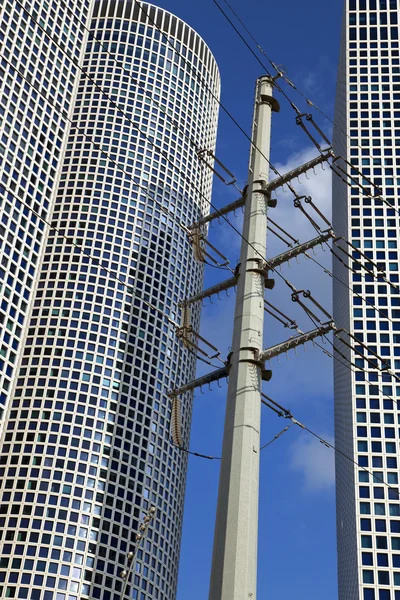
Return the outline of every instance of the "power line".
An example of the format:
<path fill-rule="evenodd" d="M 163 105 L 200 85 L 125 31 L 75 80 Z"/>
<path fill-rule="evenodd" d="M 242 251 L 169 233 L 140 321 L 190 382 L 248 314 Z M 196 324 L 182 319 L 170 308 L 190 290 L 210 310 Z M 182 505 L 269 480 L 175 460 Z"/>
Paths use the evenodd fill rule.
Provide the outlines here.
<path fill-rule="evenodd" d="M 228 16 L 216 0 L 213 0 L 214 3 L 237 34 L 260 65 L 273 80 L 273 77 L 265 65 L 259 58 L 236 27 Z M 299 109 L 293 104 L 289 97 L 279 85 L 275 79 L 275 85 L 280 93 L 282 94 L 299 116 L 300 112 Z M 278 76 L 282 76 L 280 72 L 277 72 Z"/>
<path fill-rule="evenodd" d="M 319 266 L 327 274 L 332 278 L 336 280 L 348 289 L 349 291 L 362 300 L 369 306 L 375 310 L 381 317 L 393 323 L 393 320 L 380 309 L 377 307 L 361 294 L 357 292 L 347 284 L 321 263 L 308 253 L 304 255 L 310 260 Z"/>
<path fill-rule="evenodd" d="M 306 252 L 305 256 L 314 262 L 324 270 L 324 271 L 343 285 L 367 304 L 373 308 L 384 318 L 393 323 L 392 319 L 371 303 L 359 293 L 354 291 L 349 285 L 344 282 Z M 323 242 L 331 253 L 338 261 L 342 263 L 344 267 L 353 272 L 353 269 L 342 259 L 336 254 L 326 241 Z M 387 279 L 382 279 L 381 283 L 388 284 L 396 290 L 400 289 Z M 310 222 L 317 233 L 319 234 L 320 232 L 313 219 L 309 218 Z M 352 257 L 351 258 L 354 262 L 365 268 L 359 259 Z M 366 275 L 359 274 L 366 282 Z M 382 273 L 376 276 L 377 281 L 379 281 L 378 277 L 383 277 Z M 303 214 L 308 217 L 308 213 L 303 209 Z M 352 246 L 345 238 L 342 238 L 346 243 Z M 349 255 L 345 251 L 345 254 Z M 372 278 L 374 276 L 370 274 Z"/>
<path fill-rule="evenodd" d="M 81 246 L 74 241 L 41 215 L 25 202 L 19 198 L 8 188 L 2 184 L 0 184 L 0 191 L 2 189 L 9 194 L 19 203 L 30 211 L 52 230 L 54 231 L 64 239 L 71 245 L 77 248 L 81 252 L 95 263 L 99 267 L 128 290 L 130 294 L 137 296 L 143 303 L 153 310 L 159 313 L 167 319 L 170 324 L 176 328 L 180 328 L 178 324 L 159 308 L 144 299 L 128 285 L 124 281 L 120 279 L 116 273 L 112 271 L 106 266 L 104 266 L 100 260 L 94 257 Z"/>
<path fill-rule="evenodd" d="M 100 260 L 94 257 L 81 246 L 74 241 L 42 216 L 25 202 L 12 193 L 4 184 L 0 184 L 0 190 L 2 189 L 13 197 L 16 202 L 24 206 L 30 211 L 52 230 L 56 232 L 61 237 L 66 240 L 68 244 L 77 248 L 81 253 L 89 258 L 94 264 L 107 273 L 116 281 L 124 287 L 130 295 L 137 297 L 145 305 L 152 310 L 157 312 L 167 320 L 176 330 L 180 328 L 179 325 L 164 312 L 156 306 L 146 300 L 136 291 L 130 286 L 120 279 L 116 273 L 105 266 L 103 264 Z M 210 361 L 198 355 L 191 349 L 187 348 L 188 352 L 204 363 L 216 369 L 220 367 L 214 364 Z"/>
<path fill-rule="evenodd" d="M 77 130 L 79 134 L 84 136 L 93 146 L 98 151 L 111 163 L 133 183 L 137 188 L 142 190 L 147 195 L 148 199 L 158 205 L 161 211 L 172 219 L 186 232 L 187 228 L 178 217 L 178 216 L 171 212 L 156 198 L 150 195 L 149 188 L 138 182 L 130 173 L 126 171 L 120 163 L 115 160 L 99 145 L 87 134 L 83 128 L 79 127 L 75 121 L 67 116 L 67 114 L 60 115 L 73 126 Z M 48 97 L 30 81 L 5 58 L 1 57 L 10 67 L 10 72 L 14 71 L 33 89 L 53 107 L 51 108 L 58 110 L 51 98 Z"/>
<path fill-rule="evenodd" d="M 229 220 L 225 215 L 221 213 L 219 209 L 215 207 L 212 203 L 198 188 L 188 176 L 171 161 L 168 154 L 160 149 L 126 114 L 119 106 L 90 76 L 74 59 L 70 59 L 81 72 L 106 98 L 119 112 L 123 116 L 127 119 L 127 120 L 149 143 L 170 165 L 199 195 L 203 199 L 207 202 L 210 206 L 248 245 L 252 247 L 252 249 L 264 259 L 255 247 L 248 242 L 243 235 Z M 19 0 L 16 1 L 37 26 L 45 33 L 47 32 L 30 13 L 26 10 Z M 54 38 L 50 38 L 59 48 L 65 55 L 67 53 L 58 42 Z"/>
<path fill-rule="evenodd" d="M 93 31 L 87 26 L 85 22 L 78 18 L 64 0 L 58 0 L 61 4 L 89 34 L 88 42 L 93 41 L 99 44 L 103 52 L 107 54 L 115 63 L 117 67 L 121 68 L 125 75 L 127 75 L 131 80 L 150 100 L 160 111 L 173 126 L 175 129 L 179 129 L 180 133 L 188 140 L 195 151 L 197 153 L 200 149 L 192 138 L 177 121 L 172 118 L 164 108 L 161 103 L 156 101 L 151 93 L 141 84 L 139 80 L 132 75 L 132 72 L 125 67 L 123 62 L 119 61 L 116 55 L 112 54 L 108 49 L 108 45 L 94 35 Z"/>
<path fill-rule="evenodd" d="M 21 199 L 16 197 L 8 188 L 1 184 L 5 191 L 42 221 L 66 240 L 70 244 L 76 247 L 84 254 L 94 261 L 96 265 L 109 274 L 127 289 L 129 293 L 139 298 L 143 303 L 167 318 L 172 325 L 177 329 L 179 328 L 178 324 L 173 321 L 168 315 L 150 303 L 146 301 L 128 285 L 120 279 L 101 262 L 88 253 L 82 246 L 72 241 L 72 239 L 61 232 L 28 204 Z M 177 222 L 186 233 L 186 228 L 178 218 L 174 214 L 169 212 L 157 199 L 149 195 L 148 189 L 136 182 L 129 173 L 124 170 L 119 163 L 115 161 L 82 130 L 78 127 L 76 127 L 80 134 L 90 141 L 97 150 L 102 154 L 132 181 L 138 188 L 143 190 L 150 200 L 160 207 L 161 210 Z M 204 363 L 217 369 L 217 365 L 195 353 L 191 348 L 186 348 L 190 353 Z M 4 59 L 11 67 L 15 71 L 21 75 L 30 86 L 34 89 L 54 107 L 54 105 L 21 74 L 8 60 Z M 72 124 L 74 124 L 72 120 L 65 116 L 63 117 Z"/>
<path fill-rule="evenodd" d="M 257 254 L 264 260 L 265 259 L 254 245 L 251 244 L 244 236 L 229 220 L 225 215 L 221 213 L 184 172 L 179 168 L 175 164 L 170 158 L 168 154 L 160 149 L 138 126 L 101 87 L 94 80 L 75 60 L 69 57 L 75 65 L 88 80 L 104 95 L 111 105 L 115 107 L 127 120 L 149 143 L 176 171 L 199 195 L 203 199 L 207 202 L 214 211 L 222 217 L 225 221 L 253 250 Z M 24 7 L 19 0 L 16 0 L 23 10 L 44 33 L 46 33 L 45 29 L 37 21 Z M 138 2 L 134 0 L 138 5 L 147 17 L 157 28 L 163 36 L 175 49 L 174 45 L 172 44 L 161 30 L 149 16 L 148 14 Z M 270 267 L 286 284 L 293 292 L 294 287 L 287 279 L 283 277 L 276 268 Z M 66 52 L 58 42 L 53 38 L 51 38 L 63 53 L 66 54 Z M 279 172 L 273 167 L 268 159 L 264 157 L 267 161 L 271 168 L 279 176 Z M 289 188 L 296 197 L 297 194 L 291 185 L 287 184 Z M 252 142 L 251 138 L 246 133 L 246 137 Z M 265 155 L 258 150 L 262 156 Z"/>
<path fill-rule="evenodd" d="M 293 422 L 292 424 L 286 427 L 280 432 L 272 438 L 269 442 L 260 447 L 260 452 L 271 445 L 273 443 L 280 437 L 290 429 L 293 425 Z"/>
<path fill-rule="evenodd" d="M 69 57 L 78 70 L 82 73 L 99 92 L 104 95 L 109 104 L 119 112 L 134 129 L 140 133 L 159 155 L 161 155 L 180 176 L 198 193 L 200 197 L 210 204 L 214 210 L 218 211 L 192 181 L 189 176 L 172 161 L 167 153 L 160 148 L 157 144 L 153 142 L 151 138 L 146 134 L 140 128 L 119 105 L 99 84 L 98 85 L 92 76 L 80 66 L 79 62 L 74 59 Z M 45 30 L 40 24 L 22 4 L 19 0 L 15 0 L 17 4 L 19 4 L 24 11 L 41 30 L 48 35 Z M 63 53 L 67 55 L 66 51 L 64 49 L 55 38 L 48 36 Z"/>
<path fill-rule="evenodd" d="M 148 12 L 144 9 L 142 4 L 138 0 L 134 0 L 134 2 L 140 9 L 149 21 L 159 32 L 167 43 L 171 46 L 187 67 L 193 73 L 204 88 L 219 105 L 219 106 L 245 137 L 267 162 L 274 174 L 280 177 L 281 176 L 279 172 L 271 162 L 257 146 L 253 142 L 251 138 L 242 126 L 238 122 L 235 118 L 212 91 L 206 82 L 192 66 L 188 60 L 183 56 L 168 37 L 150 16 Z"/>
<path fill-rule="evenodd" d="M 180 451 L 185 453 L 189 455 L 196 456 L 194 457 L 205 459 L 212 461 L 213 460 L 221 460 L 221 457 L 220 457 L 209 455 L 204 454 L 189 450 L 176 444 L 171 440 L 170 441 L 171 445 L 178 449 Z"/>
<path fill-rule="evenodd" d="M 186 175 L 183 171 L 176 166 L 170 159 L 168 155 L 160 150 L 157 145 L 152 142 L 147 135 L 143 133 L 140 129 L 121 109 L 117 103 L 113 101 L 101 87 L 91 78 L 89 74 L 84 71 L 77 62 L 71 59 L 84 76 L 88 78 L 93 84 L 107 99 L 132 125 L 140 133 L 145 137 L 158 153 L 159 152 L 169 163 L 193 188 L 229 225 L 263 260 L 264 258 L 260 253 L 243 235 L 226 217 L 224 214 L 221 214 L 197 187 Z M 294 286 L 283 276 L 276 270 L 278 269 L 272 267 L 272 269 L 286 284 L 293 292 Z M 15 0 L 45 34 L 46 33 L 44 29 L 22 5 L 19 0 Z M 58 42 L 52 38 L 51 38 L 64 54 L 67 54 Z M 296 196 L 296 193 L 290 185 L 289 188 Z M 173 323 L 176 328 L 178 326 L 168 317 L 169 321 Z M 112 272 L 107 270 L 107 268 L 102 267 L 103 269 L 111 274 Z M 153 307 L 160 312 L 163 312 L 156 308 L 158 307 Z M 145 14 L 147 14 L 142 7 L 141 8 Z M 83 252 L 89 256 L 87 252 L 83 250 Z M 97 263 L 100 266 L 99 260 Z"/>
<path fill-rule="evenodd" d="M 322 352 L 355 374 L 359 371 L 369 374 L 370 372 L 364 368 L 359 366 L 354 363 L 349 359 L 336 347 L 332 343 L 326 336 L 322 336 L 333 346 L 333 354 L 324 348 L 317 342 L 313 341 L 313 344 L 323 351 Z M 378 392 L 393 402 L 396 403 L 400 402 L 400 400 L 398 400 L 386 393 L 375 383 L 366 380 L 363 381 L 370 387 L 372 387 L 378 390 Z M 335 352 L 341 356 L 346 362 L 342 362 L 335 354 Z M 357 369 L 358 371 L 354 370 Z"/>
<path fill-rule="evenodd" d="M 368 192 L 366 188 L 352 178 L 350 174 L 335 163 L 340 159 L 344 161 L 351 169 L 355 169 L 355 165 L 353 165 L 341 156 L 337 156 L 334 160 L 335 166 L 329 163 L 331 171 L 337 175 L 344 183 L 350 187 L 355 186 L 359 187 L 365 196 L 373 200 L 382 202 L 388 205 L 392 209 L 400 215 L 400 209 L 398 209 L 388 200 L 381 195 L 377 197 Z M 321 152 L 321 148 L 316 141 L 310 134 L 302 121 L 300 111 L 290 98 L 277 83 L 276 88 L 281 92 L 297 115 L 296 120 L 297 124 L 300 124 L 308 136 Z M 212 0 L 252 54 L 268 73 L 268 69 L 255 53 L 248 43 L 216 0 Z M 276 71 L 279 76 L 283 76 L 282 72 L 264 52 L 228 2 L 225 0 L 224 1 L 241 24 L 265 56 Z M 313 120 L 310 114 L 312 122 L 319 133 L 332 145 Z M 335 169 L 339 169 L 352 183 L 343 178 Z M 375 185 L 371 180 L 370 184 L 382 194 L 382 190 Z M 364 174 L 357 169 L 359 175 L 365 179 Z M 349 139 L 353 139 L 345 131 L 344 133 Z M 329 119 L 335 127 L 337 124 L 331 119 Z M 287 187 L 293 191 L 290 186 Z M 343 130 L 339 127 L 342 132 Z"/>
<path fill-rule="evenodd" d="M 59 230 L 51 225 L 47 220 L 43 218 L 27 204 L 21 200 L 16 198 L 16 197 L 11 191 L 7 189 L 9 193 L 29 210 L 30 210 L 44 222 L 53 229 L 60 235 L 79 249 L 90 258 L 99 266 L 105 271 L 116 278 L 120 283 L 125 285 L 114 273 L 105 267 L 96 259 L 92 257 L 88 252 L 83 249 L 79 245 L 75 243 L 69 238 L 63 234 L 61 234 Z M 248 242 L 243 235 L 225 216 L 226 215 L 221 215 L 231 228 L 233 228 L 235 232 L 239 234 L 242 239 L 253 248 L 253 249 L 260 257 L 264 259 L 258 250 Z M 144 188 L 136 183 L 129 174 L 125 172 L 125 170 L 120 167 L 119 163 L 110 158 L 110 159 L 120 170 L 126 174 L 133 183 L 139 187 L 146 190 L 146 193 L 148 193 L 146 188 Z M 287 284 L 289 288 L 293 291 L 294 287 L 290 282 L 286 279 L 274 268 L 273 269 L 282 280 Z M 213 205 L 196 187 L 192 182 L 190 182 L 194 189 L 199 192 L 201 196 L 205 199 L 216 212 L 219 213 L 218 209 L 216 209 Z M 211 366 L 218 368 L 210 362 L 196 354 L 189 349 L 189 351 L 202 361 Z M 164 315 L 165 313 L 156 307 L 148 303 L 150 307 Z M 179 326 L 172 320 L 166 315 L 165 315 L 174 326 L 177 329 Z M 79 127 L 74 124 L 68 117 L 65 118 L 71 123 L 75 126 L 80 132 L 81 131 Z M 165 208 L 152 197 L 149 198 L 157 204 L 159 204 L 162 209 Z M 99 151 L 108 157 L 107 153 L 104 152 L 101 147 L 97 147 Z M 84 134 L 92 143 L 93 145 L 93 140 Z M 82 73 L 86 76 L 88 75 L 81 69 Z M 30 82 L 27 83 L 35 89 Z M 31 14 L 25 9 L 24 9 L 27 14 Z M 101 86 L 96 86 L 100 89 L 101 91 Z M 19 4 L 19 0 L 15 0 L 18 2 Z M 136 128 L 140 130 L 136 125 Z M 178 223 L 183 227 L 181 223 Z M 6 62 L 10 64 L 7 60 Z M 16 70 L 13 66 L 12 68 Z M 140 296 L 136 296 L 140 298 Z"/>
<path fill-rule="evenodd" d="M 332 444 L 309 428 L 305 425 L 294 418 L 291 411 L 288 410 L 285 418 L 286 418 L 292 421 L 291 425 L 287 427 L 283 430 L 269 442 L 263 446 L 260 450 L 270 445 L 279 437 L 288 430 L 291 426 L 295 425 L 302 429 L 306 431 L 321 442 L 325 446 L 332 449 L 343 457 L 351 462 L 358 468 L 369 474 L 374 480 L 376 480 L 385 485 L 390 489 L 395 490 L 400 498 L 400 493 L 398 489 L 393 487 L 387 482 L 377 475 L 367 469 L 367 468 L 360 465 L 352 458 L 339 449 L 333 444 Z"/>
<path fill-rule="evenodd" d="M 334 353 L 337 352 L 345 361 L 351 365 L 350 368 L 339 360 L 339 362 L 342 366 L 346 366 L 351 372 L 356 373 L 351 367 L 354 367 L 363 372 L 369 375 L 370 371 L 351 362 L 334 344 L 327 336 L 326 334 L 322 334 L 323 339 L 332 346 L 334 352 L 331 354 L 319 344 L 313 340 L 313 344 L 321 349 L 326 354 L 332 358 L 338 360 Z M 397 403 L 400 401 L 387 394 L 377 386 L 367 380 L 364 381 L 371 387 L 376 387 L 380 393 L 388 398 L 393 402 Z M 299 303 L 315 327 L 318 328 L 318 324 L 310 311 L 306 310 L 302 303 Z M 388 375 L 400 381 L 400 378 L 395 373 L 386 371 Z M 375 353 L 373 353 L 382 363 L 386 362 L 382 358 Z M 376 369 L 380 372 L 386 373 L 385 371 L 376 366 Z M 303 333 L 298 327 L 297 329 L 298 333 Z M 364 343 L 362 345 L 368 350 L 368 348 Z M 349 346 L 352 351 L 355 349 Z M 336 338 L 341 340 L 343 342 L 342 338 Z M 363 359 L 369 361 L 363 357 Z"/>
<path fill-rule="evenodd" d="M 65 114 L 61 116 L 66 120 L 76 129 L 79 134 L 84 136 L 86 140 L 90 142 L 97 151 L 101 153 L 108 161 L 116 167 L 118 171 L 124 174 L 128 180 L 132 182 L 139 190 L 142 190 L 149 200 L 159 207 L 161 211 L 177 223 L 187 235 L 188 230 L 185 224 L 173 213 L 164 206 L 162 202 L 157 199 L 154 195 L 151 195 L 151 189 L 138 182 L 137 178 L 133 177 L 129 172 L 125 170 L 123 166 L 113 158 L 78 125 Z M 3 60 L 10 66 L 10 72 L 14 71 L 31 87 L 55 109 L 57 108 L 48 97 L 31 82 L 17 69 L 13 66 L 11 62 L 4 58 Z M 213 264 L 204 259 L 203 261 L 206 265 L 217 269 L 230 271 L 233 272 L 228 266 L 216 265 Z"/>
<path fill-rule="evenodd" d="M 294 83 L 287 75 L 268 55 L 258 42 L 255 37 L 238 14 L 227 0 L 223 0 L 243 28 L 257 47 L 258 50 L 263 54 L 277 74 L 283 78 L 285 82 L 302 96 L 308 105 L 316 110 L 337 129 L 343 133 L 347 138 L 354 142 L 354 139 L 336 122 L 316 104 L 305 95 Z M 213 0 L 223 14 L 225 15 L 221 8 L 216 0 Z M 366 150 L 363 146 L 356 144 L 357 147 L 364 151 Z M 374 160 L 376 158 L 368 154 L 368 157 Z M 289 99 L 290 104 L 293 105 L 292 101 Z M 253 54 L 253 50 L 249 48 Z M 247 47 L 248 47 L 247 43 L 245 42 Z M 227 18 L 229 22 L 231 21 Z"/>

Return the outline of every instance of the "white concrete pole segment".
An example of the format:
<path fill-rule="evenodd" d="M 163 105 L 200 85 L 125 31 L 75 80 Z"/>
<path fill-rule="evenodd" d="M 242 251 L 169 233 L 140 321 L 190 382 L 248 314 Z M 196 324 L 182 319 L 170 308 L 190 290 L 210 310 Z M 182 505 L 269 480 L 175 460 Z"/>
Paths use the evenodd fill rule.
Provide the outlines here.
<path fill-rule="evenodd" d="M 224 435 L 209 600 L 256 600 L 259 476 L 260 422 L 261 401 L 262 365 L 257 362 L 257 355 L 263 351 L 264 301 L 265 281 L 266 275 L 262 271 L 266 253 L 267 211 L 268 197 L 262 191 L 267 185 L 269 169 L 271 118 L 272 110 L 280 110 L 277 101 L 272 98 L 273 80 L 265 75 L 257 81 L 248 185 L 245 207 L 242 244 L 237 291 Z"/>

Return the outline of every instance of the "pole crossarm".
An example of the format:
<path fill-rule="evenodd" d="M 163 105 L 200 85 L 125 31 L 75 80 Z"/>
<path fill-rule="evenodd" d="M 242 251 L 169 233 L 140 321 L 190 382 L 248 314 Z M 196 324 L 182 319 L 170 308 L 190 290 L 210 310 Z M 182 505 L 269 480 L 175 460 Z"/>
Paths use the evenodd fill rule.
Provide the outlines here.
<path fill-rule="evenodd" d="M 306 333 L 290 338 L 286 341 L 277 345 L 271 347 L 262 352 L 258 358 L 260 362 L 263 362 L 304 344 L 331 331 L 337 329 L 333 321 L 323 324 L 319 327 Z"/>
<path fill-rule="evenodd" d="M 187 306 L 196 303 L 196 302 L 212 296 L 217 294 L 220 292 L 225 291 L 235 286 L 237 283 L 238 276 L 233 277 L 228 279 L 211 287 L 206 289 L 192 297 L 189 298 L 182 302 L 182 306 L 185 305 Z"/>
<path fill-rule="evenodd" d="M 244 206 L 246 199 L 246 190 L 244 190 L 242 197 L 235 201 L 218 210 L 213 212 L 194 223 L 187 228 L 191 231 L 197 229 L 206 224 L 243 206 Z"/>
<path fill-rule="evenodd" d="M 219 380 L 228 377 L 228 366 L 225 366 L 220 369 L 218 369 L 192 381 L 187 384 L 168 393 L 168 396 L 171 398 L 176 397 L 184 393 Z"/>
<path fill-rule="evenodd" d="M 292 259 L 300 255 L 322 243 L 330 239 L 335 237 L 333 230 L 328 230 L 315 238 L 297 246 L 267 261 L 267 268 L 275 268 Z"/>
<path fill-rule="evenodd" d="M 269 193 L 281 187 L 295 178 L 303 174 L 333 157 L 333 152 L 329 150 L 314 159 L 287 173 L 282 176 L 275 179 L 268 184 L 265 189 Z"/>

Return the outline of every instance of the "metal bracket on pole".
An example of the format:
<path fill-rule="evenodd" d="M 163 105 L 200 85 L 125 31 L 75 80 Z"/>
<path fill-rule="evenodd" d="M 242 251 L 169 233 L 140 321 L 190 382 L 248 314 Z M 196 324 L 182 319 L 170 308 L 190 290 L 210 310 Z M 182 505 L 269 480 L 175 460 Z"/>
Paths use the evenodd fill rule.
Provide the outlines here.
<path fill-rule="evenodd" d="M 211 287 L 204 290 L 198 294 L 185 300 L 185 301 L 181 303 L 181 306 L 194 304 L 196 302 L 212 296 L 217 294 L 220 292 L 225 291 L 235 286 L 237 283 L 238 276 L 236 274 L 235 276 Z"/>
<path fill-rule="evenodd" d="M 288 339 L 288 340 L 265 350 L 260 354 L 259 359 L 261 361 L 265 361 L 270 359 L 306 343 L 331 331 L 337 329 L 333 321 L 322 325 L 316 329 L 310 331 Z"/>
<path fill-rule="evenodd" d="M 225 378 L 229 377 L 230 363 L 230 355 L 228 355 L 225 366 L 220 369 L 218 369 L 198 378 L 180 387 L 173 390 L 167 394 L 171 398 L 179 396 L 184 393 Z M 265 370 L 264 365 L 265 361 L 262 357 L 258 357 L 256 349 L 252 348 L 241 349 L 243 350 L 247 350 L 254 354 L 254 359 L 246 359 L 245 362 L 249 362 L 262 366 L 262 381 L 269 381 L 272 376 L 272 372 L 269 370 Z"/>
<path fill-rule="evenodd" d="M 210 222 L 218 218 L 236 210 L 244 205 L 246 200 L 246 188 L 245 188 L 241 197 L 237 200 L 223 207 L 217 211 L 213 212 L 194 223 L 187 228 L 191 231 L 198 229 Z"/>
<path fill-rule="evenodd" d="M 257 264 L 253 267 L 247 269 L 248 272 L 252 272 L 256 274 L 260 274 L 264 276 L 265 282 L 265 288 L 271 290 L 275 287 L 275 280 L 268 278 L 267 262 L 260 258 L 255 258 L 251 260 Z"/>
<path fill-rule="evenodd" d="M 326 153 L 322 154 L 314 159 L 291 171 L 282 176 L 275 179 L 268 184 L 267 189 L 269 193 L 288 183 L 292 180 L 297 177 L 318 165 L 321 164 L 334 156 L 332 150 L 327 150 Z"/>
<path fill-rule="evenodd" d="M 186 302 L 181 305 L 181 322 L 180 326 L 176 331 L 177 337 L 182 340 L 184 346 L 189 349 L 194 349 L 210 359 L 219 357 L 220 353 L 218 349 L 204 338 L 196 331 L 191 327 L 191 309 Z M 203 344 L 214 351 L 214 355 L 210 355 L 199 346 L 199 342 L 203 342 Z"/>
<path fill-rule="evenodd" d="M 227 377 L 229 373 L 229 364 L 219 369 L 211 372 L 184 385 L 179 388 L 175 389 L 168 393 L 168 396 L 172 398 L 180 395 L 188 391 L 190 391 L 203 386 Z"/>
<path fill-rule="evenodd" d="M 296 257 L 317 246 L 318 245 L 323 243 L 331 238 L 335 238 L 334 230 L 328 230 L 315 238 L 297 246 L 267 261 L 266 266 L 268 268 L 275 268 L 283 264 L 291 259 Z"/>
<path fill-rule="evenodd" d="M 195 258 L 199 262 L 205 262 L 206 258 L 219 267 L 227 266 L 229 264 L 229 260 L 214 246 L 209 242 L 204 234 L 203 234 L 199 228 L 188 231 L 189 240 L 192 245 Z M 218 260 L 205 249 L 210 249 L 216 253 L 218 257 L 223 259 L 223 262 L 218 262 Z"/>
<path fill-rule="evenodd" d="M 236 178 L 215 155 L 211 150 L 203 149 L 197 152 L 198 158 L 203 161 L 206 165 L 224 184 L 228 186 L 236 184 Z M 226 173 L 232 178 L 231 181 L 227 181 L 217 170 L 204 159 L 204 155 L 211 158 L 220 166 L 222 170 Z"/>

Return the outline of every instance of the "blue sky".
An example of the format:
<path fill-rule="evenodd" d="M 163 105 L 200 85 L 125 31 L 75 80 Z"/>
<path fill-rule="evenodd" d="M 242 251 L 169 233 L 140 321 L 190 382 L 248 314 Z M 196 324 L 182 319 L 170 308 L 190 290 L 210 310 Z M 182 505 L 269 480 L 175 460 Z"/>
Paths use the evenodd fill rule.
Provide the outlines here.
<path fill-rule="evenodd" d="M 294 427 L 262 452 L 259 533 L 259 567 L 258 598 L 336 600 L 337 596 L 333 453 L 299 428 Z M 342 2 L 314 0 L 270 2 L 232 0 L 232 4 L 262 46 L 277 64 L 283 65 L 289 75 L 302 90 L 332 117 L 340 34 Z M 212 1 L 159 0 L 158 4 L 182 18 L 199 32 L 213 51 L 220 68 L 222 83 L 222 102 L 250 135 L 255 79 L 263 73 L 260 66 L 228 24 Z M 207 600 L 219 470 L 219 462 L 190 458 L 178 595 L 178 600 Z M 293 412 L 296 418 L 327 439 L 333 441 L 332 360 L 311 346 L 297 356 L 292 352 L 289 361 L 284 357 L 272 364 L 273 380 L 264 385 L 264 391 Z M 226 383 L 195 395 L 191 448 L 202 453 L 220 455 L 221 450 L 226 392 Z M 278 94 L 283 110 L 274 117 L 271 159 L 283 172 L 317 154 L 308 139 L 295 123 L 295 115 Z M 247 178 L 249 143 L 228 118 L 221 112 L 218 139 L 217 156 L 236 176 L 242 188 Z M 202 317 L 202 333 L 217 345 L 225 358 L 230 344 L 233 297 L 206 304 Z M 308 288 L 325 307 L 330 307 L 330 279 L 303 257 L 298 264 L 283 268 L 282 273 L 300 288 Z M 274 219 L 304 242 L 315 235 L 295 211 L 290 193 L 280 193 Z M 327 215 L 330 211 L 330 174 L 319 169 L 317 176 L 296 184 L 297 189 L 312 193 L 315 202 Z M 210 238 L 230 259 L 234 267 L 239 255 L 240 239 L 228 226 L 216 224 L 210 231 Z M 313 329 L 312 325 L 290 300 L 289 290 L 279 283 L 268 299 L 296 318 L 302 330 Z M 288 424 L 264 407 L 261 439 L 266 443 Z M 264 344 L 268 346 L 288 338 L 292 333 L 267 318 Z M 216 182 L 214 187 L 213 204 L 222 206 L 238 197 L 236 191 Z M 209 269 L 206 273 L 206 285 L 224 278 L 225 274 Z M 270 235 L 268 256 L 284 250 Z M 286 88 L 295 103 L 303 110 L 307 110 L 301 98 L 291 88 Z M 331 136 L 332 125 L 316 115 L 319 124 Z M 328 254 L 319 250 L 316 258 L 329 266 Z M 239 214 L 234 225 L 241 225 Z"/>

